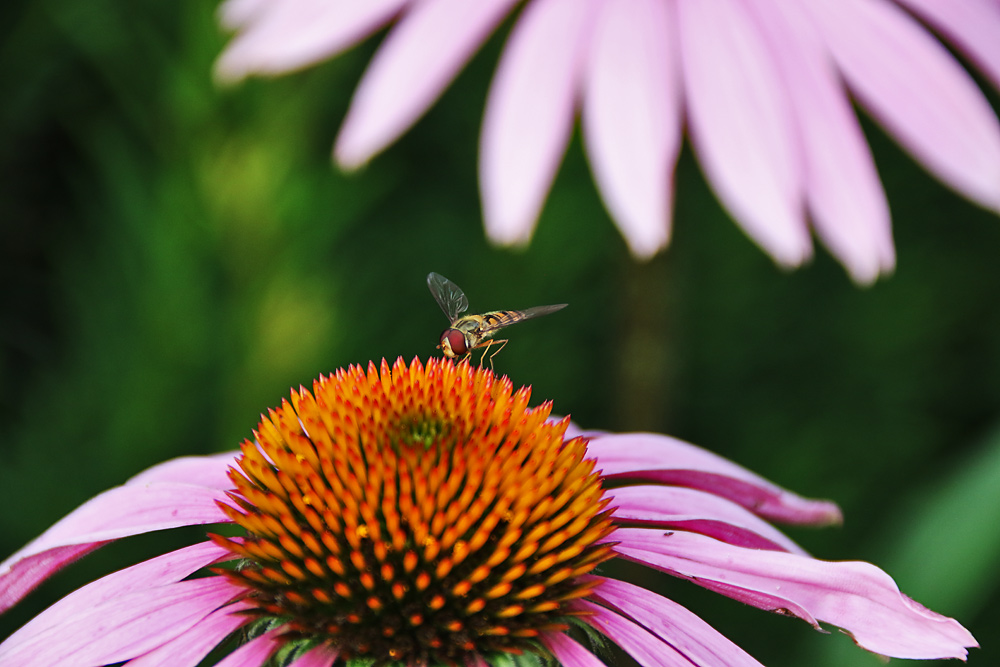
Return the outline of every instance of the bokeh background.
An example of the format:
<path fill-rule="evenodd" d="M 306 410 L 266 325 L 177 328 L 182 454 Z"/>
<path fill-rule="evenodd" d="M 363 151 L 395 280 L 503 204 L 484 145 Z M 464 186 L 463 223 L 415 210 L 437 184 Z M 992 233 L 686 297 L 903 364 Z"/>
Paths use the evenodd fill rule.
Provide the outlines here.
<path fill-rule="evenodd" d="M 334 61 L 292 76 L 220 89 L 211 79 L 211 65 L 224 43 L 210 4 L 188 0 L 15 0 L 0 7 L 0 556 L 6 557 L 87 498 L 166 458 L 231 450 L 292 387 L 350 363 L 431 355 L 445 320 L 427 290 L 424 276 L 433 269 L 456 281 L 479 310 L 569 302 L 566 311 L 512 329 L 495 367 L 588 428 L 662 431 L 710 448 L 803 495 L 835 499 L 847 515 L 843 528 L 788 531 L 824 559 L 867 559 L 887 569 L 910 596 L 968 625 L 985 648 L 972 652 L 972 664 L 999 664 L 1000 578 L 1000 218 L 974 207 L 933 181 L 872 124 L 865 124 L 892 207 L 899 260 L 895 275 L 859 289 L 820 247 L 812 264 L 789 274 L 777 268 L 731 221 L 710 193 L 687 147 L 677 173 L 676 225 L 671 249 L 647 264 L 633 262 L 596 194 L 578 139 L 574 139 L 530 246 L 518 252 L 491 247 L 481 228 L 475 169 L 479 123 L 487 88 L 506 30 L 499 32 L 414 130 L 358 174 L 341 174 L 331 165 L 330 148 L 354 87 L 379 37 Z M 764 613 L 679 581 L 660 576 L 662 591 L 684 603 L 768 665 L 881 665 L 839 633 L 820 635 L 799 621 Z M 0 620 L 0 638 L 77 585 L 164 549 L 198 539 L 193 528 L 126 540 L 72 565 Z"/>

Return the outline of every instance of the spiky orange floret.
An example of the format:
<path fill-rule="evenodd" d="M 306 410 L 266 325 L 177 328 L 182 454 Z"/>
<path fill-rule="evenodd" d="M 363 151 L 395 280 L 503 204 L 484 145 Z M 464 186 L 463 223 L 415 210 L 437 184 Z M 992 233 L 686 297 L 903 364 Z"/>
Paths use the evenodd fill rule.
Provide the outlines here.
<path fill-rule="evenodd" d="M 405 363 L 400 359 L 392 366 L 352 366 L 316 381 L 311 392 L 302 387 L 261 421 L 253 440 L 243 441 L 238 466 L 229 473 L 235 488 L 223 510 L 248 533 L 243 541 L 214 537 L 248 562 L 241 570 L 221 572 L 246 587 L 260 614 L 289 619 L 290 634 L 328 641 L 349 656 L 401 661 L 405 664 L 459 663 L 471 653 L 522 652 L 539 633 L 564 627 L 570 601 L 588 594 L 592 585 L 579 579 L 611 555 L 608 544 L 599 544 L 613 529 L 598 477 L 582 439 L 563 440 L 568 421 L 548 422 L 551 404 L 528 408 L 530 389 L 513 390 L 511 382 L 486 370 L 444 360 Z"/>

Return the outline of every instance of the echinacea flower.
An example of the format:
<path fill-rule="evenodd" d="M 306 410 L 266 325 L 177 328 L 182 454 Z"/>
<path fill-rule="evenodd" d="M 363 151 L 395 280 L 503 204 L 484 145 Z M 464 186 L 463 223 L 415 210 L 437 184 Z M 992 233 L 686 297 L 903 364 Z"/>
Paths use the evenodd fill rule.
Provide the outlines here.
<path fill-rule="evenodd" d="M 658 434 L 577 433 L 567 419 L 550 420 L 550 403 L 529 407 L 529 390 L 462 362 L 397 363 L 349 367 L 299 390 L 264 418 L 238 453 L 167 461 L 88 501 L 0 566 L 0 609 L 7 609 L 59 568 L 114 539 L 181 525 L 230 523 L 243 528 L 241 537 L 219 537 L 148 560 L 88 584 L 45 610 L 0 645 L 0 665 L 197 665 L 209 652 L 235 636 L 245 641 L 217 665 L 260 666 L 270 659 L 300 667 L 343 665 L 498 665 L 531 653 L 570 667 L 602 665 L 587 644 L 600 635 L 619 645 L 643 665 L 757 665 L 753 658 L 685 608 L 645 588 L 600 574 L 600 564 L 614 557 L 653 567 L 759 608 L 837 625 L 870 652 L 909 658 L 964 657 L 976 640 L 961 625 L 922 607 L 900 593 L 890 576 L 866 562 L 825 562 L 811 557 L 765 520 L 815 524 L 839 521 L 836 505 L 800 498 L 705 450 Z"/>
<path fill-rule="evenodd" d="M 1000 88 L 1000 4 L 992 0 L 574 0 L 281 0 L 226 0 L 221 21 L 237 33 L 216 64 L 219 78 L 233 80 L 252 74 L 279 74 L 329 58 L 395 21 L 357 89 L 334 150 L 336 161 L 349 169 L 367 162 L 420 118 L 503 19 L 522 4 L 489 92 L 481 135 L 480 184 L 487 234 L 502 244 L 528 241 L 573 130 L 575 113 L 580 110 L 586 150 L 602 198 L 635 255 L 647 258 L 667 245 L 670 235 L 674 172 L 685 122 L 699 163 L 723 204 L 748 234 L 781 265 L 797 266 L 812 255 L 810 227 L 857 281 L 869 282 L 895 266 L 889 209 L 868 145 L 850 103 L 853 99 L 936 178 L 985 208 L 1000 212 L 1000 122 L 969 72 L 917 18 L 925 22 L 993 84 Z"/>

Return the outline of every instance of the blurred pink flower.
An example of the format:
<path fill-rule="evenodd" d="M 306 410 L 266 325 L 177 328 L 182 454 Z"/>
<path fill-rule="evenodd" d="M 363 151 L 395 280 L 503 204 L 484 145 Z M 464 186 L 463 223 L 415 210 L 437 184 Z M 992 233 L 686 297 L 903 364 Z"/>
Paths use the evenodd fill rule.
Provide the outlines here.
<path fill-rule="evenodd" d="M 259 667 L 279 651 L 294 667 L 329 667 L 351 658 L 404 665 L 451 664 L 484 667 L 492 657 L 545 653 L 565 667 L 600 667 L 603 663 L 563 630 L 586 624 L 623 648 L 642 665 L 758 665 L 757 661 L 683 606 L 639 586 L 598 574 L 593 568 L 611 558 L 627 559 L 671 574 L 755 607 L 839 626 L 861 647 L 884 655 L 908 658 L 965 658 L 976 639 L 955 620 L 940 616 L 902 595 L 890 577 L 870 563 L 815 560 L 766 520 L 817 525 L 841 520 L 834 504 L 801 498 L 708 451 L 662 435 L 585 433 L 549 417 L 551 402 L 529 409 L 530 392 L 486 370 L 435 359 L 347 368 L 298 391 L 263 420 L 238 453 L 170 460 L 85 503 L 0 565 L 0 611 L 6 610 L 62 567 L 115 539 L 179 526 L 232 523 L 245 537 L 219 537 L 159 556 L 92 582 L 55 603 L 0 644 L 0 664 L 24 667 L 68 664 L 193 667 L 237 630 L 247 642 L 216 664 L 226 667 Z M 225 562 L 236 565 L 190 579 L 203 568 Z"/>
<path fill-rule="evenodd" d="M 774 0 L 750 3 L 734 0 L 526 0 L 505 48 L 487 100 L 481 138 L 480 181 L 485 223 L 490 238 L 509 245 L 528 241 L 570 137 L 579 106 L 586 149 L 601 196 L 635 256 L 648 257 L 667 245 L 670 235 L 674 172 L 684 119 L 696 154 L 713 189 L 742 228 L 782 266 L 797 266 L 812 255 L 809 225 L 857 281 L 865 283 L 892 269 L 895 261 L 887 202 L 848 93 L 933 175 L 975 203 L 1000 212 L 1000 123 L 970 74 L 914 16 L 930 25 L 993 84 L 1000 86 L 1000 7 L 996 0 Z M 330 57 L 394 22 L 361 81 L 335 145 L 335 159 L 347 169 L 364 164 L 411 126 L 429 107 L 519 0 L 227 0 L 222 7 L 222 22 L 237 33 L 216 64 L 221 79 L 286 72 Z"/>

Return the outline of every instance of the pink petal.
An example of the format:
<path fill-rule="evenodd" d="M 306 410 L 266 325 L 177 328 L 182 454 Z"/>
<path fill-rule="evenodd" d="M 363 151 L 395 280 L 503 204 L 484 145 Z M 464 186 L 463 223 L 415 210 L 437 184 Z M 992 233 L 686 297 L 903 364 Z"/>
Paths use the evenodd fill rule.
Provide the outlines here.
<path fill-rule="evenodd" d="M 233 23 L 240 22 L 244 31 L 235 36 L 216 62 L 215 71 L 217 78 L 224 81 L 236 81 L 252 73 L 277 74 L 304 67 L 333 56 L 373 33 L 393 18 L 410 0 L 283 0 L 277 2 L 243 5 L 223 10 L 224 18 Z"/>
<path fill-rule="evenodd" d="M 264 664 L 272 654 L 282 646 L 281 635 L 284 629 L 279 627 L 264 633 L 241 646 L 215 665 L 218 667 L 254 667 Z"/>
<path fill-rule="evenodd" d="M 0 646 L 0 663 L 5 664 L 66 664 L 110 664 L 130 659 L 148 652 L 184 633 L 216 609 L 243 592 L 223 577 L 208 577 L 130 593 L 82 610 L 71 618 L 41 632 L 24 636 L 18 641 L 9 640 Z"/>
<path fill-rule="evenodd" d="M 969 58 L 992 82 L 996 87 L 1000 89 L 1000 4 L 995 0 L 964 0 L 949 2 L 937 0 L 896 0 L 939 30 L 950 43 Z"/>
<path fill-rule="evenodd" d="M 701 533 L 728 543 L 749 548 L 776 549 L 805 555 L 804 550 L 771 525 L 737 504 L 713 494 L 687 488 L 643 485 L 613 488 L 605 492 L 605 497 L 614 498 L 609 506 L 616 507 L 614 515 L 617 524 L 640 525 L 647 528 L 673 528 Z"/>
<path fill-rule="evenodd" d="M 539 640 L 552 654 L 557 664 L 566 667 L 606 667 L 605 663 L 585 648 L 565 634 L 549 632 L 540 636 Z"/>
<path fill-rule="evenodd" d="M 234 451 L 208 456 L 193 456 L 176 458 L 154 466 L 134 476 L 127 481 L 126 485 L 144 484 L 155 482 L 174 482 L 198 485 L 221 490 L 233 489 L 233 485 L 228 476 L 229 469 L 236 465 L 235 459 L 239 452 Z"/>
<path fill-rule="evenodd" d="M 70 620 L 81 612 L 119 596 L 177 582 L 207 565 L 233 557 L 231 552 L 210 542 L 205 542 L 165 554 L 111 574 L 78 589 L 47 608 L 10 636 L 10 640 L 22 641 L 24 637 L 46 631 Z"/>
<path fill-rule="evenodd" d="M 886 656 L 915 659 L 966 658 L 966 647 L 978 646 L 971 634 L 956 621 L 930 611 L 900 593 L 892 578 L 873 565 L 861 562 L 829 562 L 782 552 L 739 548 L 697 534 L 680 532 L 668 533 L 639 529 L 620 529 L 615 532 L 616 551 L 626 557 L 690 580 L 752 605 L 793 614 L 814 623 L 813 617 L 844 629 L 863 648 Z"/>
<path fill-rule="evenodd" d="M 595 458 L 604 478 L 617 484 L 647 482 L 678 485 L 702 490 L 731 500 L 770 520 L 796 524 L 821 524 L 841 523 L 842 515 L 833 502 L 806 499 L 781 488 L 738 465 L 701 448 L 667 436 L 649 433 L 625 433 L 610 435 L 597 434 L 588 443 L 588 454 Z"/>
<path fill-rule="evenodd" d="M 653 633 L 679 651 L 696 665 L 759 666 L 757 661 L 699 617 L 675 602 L 639 586 L 622 581 L 600 577 L 594 577 L 602 581 L 591 596 Z M 586 600 L 579 606 L 592 611 L 601 608 Z"/>
<path fill-rule="evenodd" d="M 681 146 L 680 85 L 675 51 L 676 27 L 669 5 L 661 0 L 608 0 L 595 21 L 593 41 L 584 90 L 582 121 L 591 166 L 607 207 L 634 254 L 647 259 L 668 244 L 672 199 L 672 175 Z"/>
<path fill-rule="evenodd" d="M 273 3 L 269 0 L 225 0 L 220 6 L 218 12 L 219 21 L 224 29 L 234 31 L 249 24 L 272 7 Z"/>
<path fill-rule="evenodd" d="M 239 601 L 213 612 L 182 634 L 165 643 L 158 648 L 130 661 L 127 667 L 195 667 L 200 664 L 204 657 L 227 638 L 230 634 L 251 621 L 251 617 L 237 612 L 251 608 L 249 603 Z M 325 667 L 329 667 L 332 662 L 328 662 Z"/>
<path fill-rule="evenodd" d="M 683 667 L 690 667 L 692 663 L 687 656 L 637 623 L 612 611 L 583 601 L 580 607 L 594 613 L 588 616 L 584 616 L 580 619 L 594 628 L 614 642 L 643 667 L 660 667 L 665 665 Z"/>
<path fill-rule="evenodd" d="M 491 86 L 483 121 L 480 156 L 480 183 L 486 229 L 493 241 L 505 244 L 524 243 L 529 239 L 571 134 L 576 96 L 595 4 L 593 0 L 536 0 L 525 7 L 506 46 Z"/>
<path fill-rule="evenodd" d="M 290 667 L 331 667 L 339 654 L 339 651 L 328 646 L 321 644 L 295 660 Z"/>
<path fill-rule="evenodd" d="M 859 283 L 872 283 L 880 273 L 893 270 L 895 257 L 891 234 L 889 208 L 866 140 L 836 72 L 821 44 L 821 39 L 796 1 L 748 4 L 773 52 L 789 98 L 801 141 L 807 202 L 818 234 Z"/>
<path fill-rule="evenodd" d="M 416 4 L 392 31 L 380 47 L 357 89 L 335 147 L 335 158 L 342 167 L 353 168 L 361 166 L 410 127 L 436 100 L 466 62 L 509 12 L 517 0 L 426 0 Z"/>
<path fill-rule="evenodd" d="M 69 563 L 109 541 L 132 535 L 181 526 L 229 522 L 215 502 L 227 499 L 221 491 L 186 484 L 159 483 L 144 485 L 132 484 L 111 489 L 88 501 L 48 529 L 40 536 L 0 564 L 0 611 L 6 610 L 52 574 Z"/>
<path fill-rule="evenodd" d="M 1000 123 L 985 97 L 965 70 L 926 30 L 899 8 L 882 0 L 817 0 L 807 4 L 849 86 L 857 95 L 861 104 L 919 161 L 933 174 L 960 193 L 986 207 L 1000 211 Z"/>
<path fill-rule="evenodd" d="M 712 187 L 743 229 L 782 265 L 796 266 L 811 256 L 811 244 L 803 214 L 801 172 L 785 93 L 764 43 L 746 12 L 745 3 L 735 0 L 677 1 L 682 66 L 692 143 Z"/>

